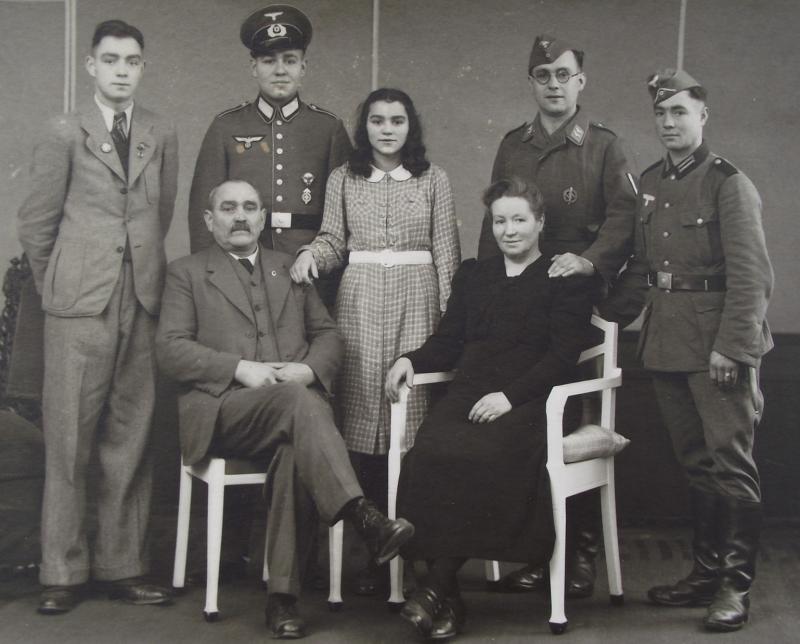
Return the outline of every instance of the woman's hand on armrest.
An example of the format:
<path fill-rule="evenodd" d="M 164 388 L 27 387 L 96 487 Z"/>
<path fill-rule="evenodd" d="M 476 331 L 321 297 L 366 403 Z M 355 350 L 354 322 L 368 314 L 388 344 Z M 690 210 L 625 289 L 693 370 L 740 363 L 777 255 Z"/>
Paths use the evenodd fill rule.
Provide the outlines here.
<path fill-rule="evenodd" d="M 303 250 L 298 255 L 290 270 L 290 276 L 295 283 L 302 284 L 311 284 L 313 279 L 318 279 L 319 275 L 317 265 L 312 252 L 309 250 Z"/>
<path fill-rule="evenodd" d="M 512 409 L 512 406 L 503 392 L 494 392 L 485 395 L 473 406 L 468 415 L 468 419 L 474 423 L 485 423 L 492 422 Z"/>
<path fill-rule="evenodd" d="M 410 360 L 405 357 L 400 357 L 389 370 L 386 377 L 385 388 L 386 395 L 391 402 L 398 402 L 400 387 L 404 383 L 410 387 L 413 380 L 414 372 L 413 366 Z"/>

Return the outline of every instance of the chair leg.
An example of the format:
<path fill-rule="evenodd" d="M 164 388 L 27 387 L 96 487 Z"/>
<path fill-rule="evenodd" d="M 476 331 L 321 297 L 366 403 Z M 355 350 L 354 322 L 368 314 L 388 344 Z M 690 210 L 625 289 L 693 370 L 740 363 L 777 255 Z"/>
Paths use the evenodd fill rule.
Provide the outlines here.
<path fill-rule="evenodd" d="M 266 590 L 269 579 L 269 569 L 268 558 L 269 546 L 268 531 L 265 535 L 264 552 L 262 572 L 262 584 Z"/>
<path fill-rule="evenodd" d="M 399 447 L 393 446 L 389 449 L 388 462 L 388 518 L 396 519 L 396 511 L 397 491 L 400 471 L 402 452 Z M 403 591 L 403 560 L 399 555 L 389 562 L 390 570 L 390 594 L 388 601 L 390 610 L 397 610 L 405 603 L 405 597 Z"/>
<path fill-rule="evenodd" d="M 610 483 L 602 487 L 600 491 L 605 552 L 609 588 L 612 604 L 619 605 L 623 603 L 624 599 L 621 576 L 620 558 L 618 540 L 615 494 L 613 482 L 613 473 L 609 478 Z"/>
<path fill-rule="evenodd" d="M 341 610 L 343 601 L 341 594 L 341 586 L 343 555 L 343 522 L 341 520 L 329 528 L 329 588 L 328 605 L 330 610 L 335 612 Z"/>
<path fill-rule="evenodd" d="M 496 583 L 500 581 L 500 570 L 499 561 L 487 560 L 484 563 L 486 581 L 492 583 Z"/>
<path fill-rule="evenodd" d="M 218 617 L 218 610 L 217 603 L 220 559 L 221 553 L 224 504 L 224 460 L 220 469 L 216 467 L 216 463 L 212 464 L 208 480 L 207 554 L 207 567 L 206 574 L 207 580 L 205 610 L 205 616 L 208 621 L 215 621 Z"/>
<path fill-rule="evenodd" d="M 554 492 L 552 501 L 555 532 L 555 541 L 553 553 L 550 562 L 550 586 L 551 604 L 550 629 L 555 634 L 562 634 L 567 626 L 567 620 L 564 609 L 565 597 L 565 567 L 566 545 L 566 498 Z"/>
<path fill-rule="evenodd" d="M 188 549 L 189 526 L 190 522 L 192 487 L 192 477 L 186 469 L 181 466 L 178 514 L 176 536 L 175 554 L 172 585 L 176 588 L 183 588 L 185 584 L 185 577 Z"/>

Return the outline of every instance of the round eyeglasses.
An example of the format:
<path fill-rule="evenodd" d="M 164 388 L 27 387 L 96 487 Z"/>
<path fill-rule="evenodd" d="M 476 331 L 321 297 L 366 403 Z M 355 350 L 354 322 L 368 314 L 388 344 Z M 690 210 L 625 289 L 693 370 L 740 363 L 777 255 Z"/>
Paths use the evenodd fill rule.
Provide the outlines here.
<path fill-rule="evenodd" d="M 582 73 L 581 71 L 572 74 L 568 68 L 558 68 L 555 72 L 545 69 L 537 69 L 532 72 L 531 76 L 535 81 L 541 85 L 547 85 L 553 76 L 562 85 L 567 83 L 572 78 Z"/>

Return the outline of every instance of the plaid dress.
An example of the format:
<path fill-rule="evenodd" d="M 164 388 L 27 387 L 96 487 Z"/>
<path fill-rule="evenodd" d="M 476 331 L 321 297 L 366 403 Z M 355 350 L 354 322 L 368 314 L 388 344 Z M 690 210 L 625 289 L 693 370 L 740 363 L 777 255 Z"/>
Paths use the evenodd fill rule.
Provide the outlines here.
<path fill-rule="evenodd" d="M 324 273 L 345 265 L 348 251 L 431 251 L 433 265 L 399 265 L 387 268 L 380 264 L 349 264 L 345 270 L 337 296 L 337 321 L 345 341 L 345 358 L 337 390 L 342 416 L 342 429 L 348 449 L 366 454 L 385 454 L 389 447 L 390 408 L 384 392 L 385 375 L 398 356 L 422 345 L 435 328 L 449 298 L 451 279 L 460 262 L 460 248 L 451 187 L 445 171 L 433 165 L 418 177 L 412 177 L 402 166 L 387 175 L 376 169 L 370 179 L 350 174 L 346 164 L 335 169 L 328 179 L 322 227 L 310 246 L 319 270 Z M 427 407 L 427 395 L 419 388 L 409 396 L 407 443 L 409 448 Z"/>

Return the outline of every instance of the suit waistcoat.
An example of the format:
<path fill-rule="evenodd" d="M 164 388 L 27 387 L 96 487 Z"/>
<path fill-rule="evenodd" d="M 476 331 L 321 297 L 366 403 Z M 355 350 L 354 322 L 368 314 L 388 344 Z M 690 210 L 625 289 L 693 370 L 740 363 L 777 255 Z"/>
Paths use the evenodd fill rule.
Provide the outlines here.
<path fill-rule="evenodd" d="M 255 322 L 255 329 L 247 334 L 253 333 L 256 339 L 256 353 L 255 360 L 260 361 L 278 361 L 280 356 L 266 292 L 266 281 L 263 275 L 263 269 L 259 254 L 256 259 L 256 264 L 251 275 L 240 263 L 229 256 L 238 277 L 246 294 L 252 310 L 253 318 Z"/>

